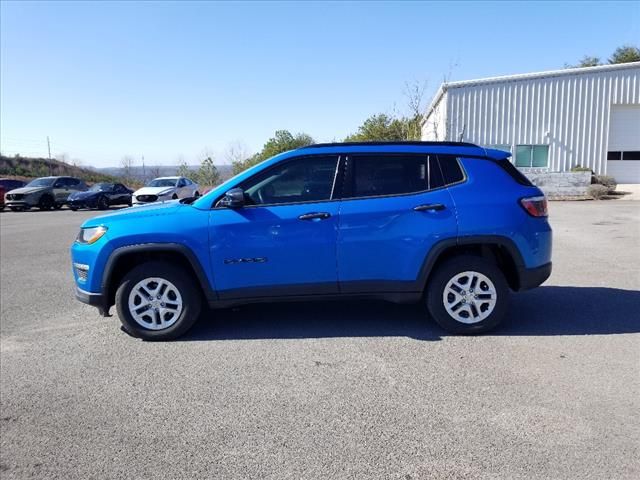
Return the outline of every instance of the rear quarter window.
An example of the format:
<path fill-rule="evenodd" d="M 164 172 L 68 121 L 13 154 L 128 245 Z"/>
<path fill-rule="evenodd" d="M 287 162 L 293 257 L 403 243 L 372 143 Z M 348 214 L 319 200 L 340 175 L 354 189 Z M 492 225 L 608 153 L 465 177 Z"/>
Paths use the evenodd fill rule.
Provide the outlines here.
<path fill-rule="evenodd" d="M 506 173 L 515 181 L 519 184 L 525 186 L 533 186 L 529 179 L 510 162 L 507 160 L 491 160 Z"/>
<path fill-rule="evenodd" d="M 458 183 L 464 180 L 465 176 L 464 172 L 456 156 L 438 155 L 438 158 L 444 181 L 445 184 L 448 185 Z"/>

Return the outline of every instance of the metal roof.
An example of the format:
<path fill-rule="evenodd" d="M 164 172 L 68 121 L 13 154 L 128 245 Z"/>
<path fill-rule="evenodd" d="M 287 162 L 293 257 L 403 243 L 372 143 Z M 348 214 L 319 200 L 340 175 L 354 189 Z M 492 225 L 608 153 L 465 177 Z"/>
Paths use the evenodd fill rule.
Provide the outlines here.
<path fill-rule="evenodd" d="M 523 81 L 562 76 L 575 76 L 585 74 L 608 73 L 606 72 L 640 68 L 640 62 L 630 62 L 628 63 L 596 66 L 592 67 L 568 68 L 557 70 L 492 77 L 486 78 L 442 83 L 429 106 L 425 118 L 429 116 L 444 94 L 450 89 L 491 84 Z"/>

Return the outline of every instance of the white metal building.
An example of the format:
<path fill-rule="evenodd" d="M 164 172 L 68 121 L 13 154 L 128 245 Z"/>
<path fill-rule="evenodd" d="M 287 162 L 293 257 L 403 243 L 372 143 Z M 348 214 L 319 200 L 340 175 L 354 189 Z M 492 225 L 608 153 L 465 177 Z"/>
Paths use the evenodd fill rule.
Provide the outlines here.
<path fill-rule="evenodd" d="M 590 168 L 599 174 L 613 175 L 619 183 L 640 183 L 640 62 L 572 69 L 445 83 L 440 87 L 428 109 L 422 132 L 423 140 L 465 141 L 512 151 L 512 160 L 519 168 L 563 172 L 577 165 Z"/>

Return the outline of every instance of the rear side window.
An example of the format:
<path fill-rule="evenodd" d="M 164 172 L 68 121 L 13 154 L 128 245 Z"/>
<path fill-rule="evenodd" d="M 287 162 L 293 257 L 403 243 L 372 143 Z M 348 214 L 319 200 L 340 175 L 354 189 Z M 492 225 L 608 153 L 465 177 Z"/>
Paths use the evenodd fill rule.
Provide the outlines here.
<path fill-rule="evenodd" d="M 445 184 L 448 185 L 454 184 L 460 182 L 464 180 L 464 173 L 456 157 L 447 155 L 439 155 L 438 157 L 444 180 Z"/>
<path fill-rule="evenodd" d="M 370 155 L 355 155 L 350 158 L 351 168 L 350 177 L 345 194 L 346 198 L 399 195 L 424 191 L 442 186 L 443 181 L 437 166 L 435 157 L 426 155 L 398 155 L 372 154 Z"/>
<path fill-rule="evenodd" d="M 507 160 L 494 160 L 494 163 L 500 167 L 504 171 L 514 180 L 519 184 L 525 186 L 533 186 L 533 185 L 526 176 L 515 167 L 512 163 Z"/>

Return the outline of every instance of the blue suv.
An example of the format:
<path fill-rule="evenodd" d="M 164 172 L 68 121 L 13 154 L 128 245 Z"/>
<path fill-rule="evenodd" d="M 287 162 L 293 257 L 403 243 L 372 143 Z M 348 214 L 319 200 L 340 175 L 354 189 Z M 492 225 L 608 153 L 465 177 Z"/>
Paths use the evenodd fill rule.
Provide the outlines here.
<path fill-rule="evenodd" d="M 521 291 L 541 285 L 551 274 L 552 232 L 548 222 L 546 198 L 508 161 L 509 153 L 465 143 L 417 142 L 316 144 L 278 155 L 225 182 L 203 197 L 156 203 L 96 217 L 83 224 L 71 252 L 77 299 L 97 307 L 105 317 L 113 304 L 127 333 L 148 340 L 176 339 L 195 323 L 203 306 L 224 307 L 247 303 L 313 299 L 376 298 L 400 303 L 424 301 L 431 316 L 447 331 L 460 334 L 482 333 L 496 326 L 507 312 L 509 291 Z"/>

